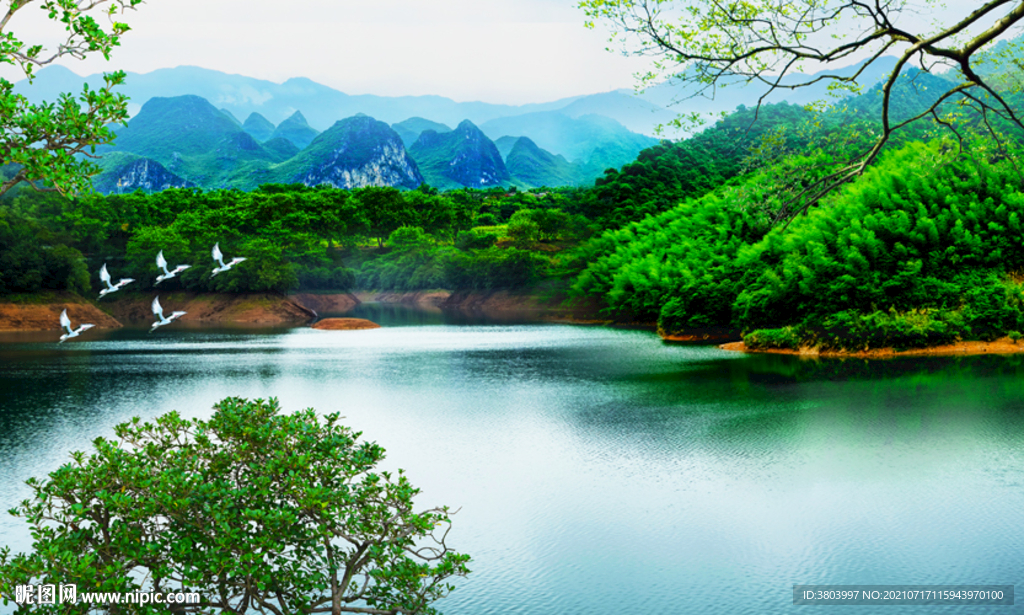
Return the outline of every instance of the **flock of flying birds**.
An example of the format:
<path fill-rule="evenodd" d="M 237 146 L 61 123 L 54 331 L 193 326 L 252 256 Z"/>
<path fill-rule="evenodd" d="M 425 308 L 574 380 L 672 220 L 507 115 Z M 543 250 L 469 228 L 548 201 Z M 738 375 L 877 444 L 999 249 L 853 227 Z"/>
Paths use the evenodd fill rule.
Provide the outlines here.
<path fill-rule="evenodd" d="M 173 311 L 169 316 L 165 316 L 158 296 L 153 299 L 151 306 L 153 314 L 158 318 L 151 326 L 150 333 L 161 326 L 170 324 L 178 318 L 187 313 L 183 311 Z M 135 280 L 131 278 L 121 278 L 116 284 L 112 284 L 112 280 L 105 263 L 99 273 L 101 281 L 105 284 L 105 288 L 101 289 L 99 296 L 100 299 L 109 294 L 115 292 Z M 164 272 L 156 277 L 155 286 L 163 281 L 174 277 L 178 274 L 191 267 L 191 265 L 178 265 L 174 270 L 168 270 L 168 264 L 161 250 L 156 257 L 156 266 Z M 90 324 L 83 324 L 73 330 L 66 309 L 60 314 L 60 323 L 65 332 L 60 338 L 59 344 L 78 335 L 96 325 Z M 213 269 L 211 277 L 228 270 L 247 259 L 243 257 L 236 257 L 226 264 L 218 243 L 212 248 L 212 257 L 220 265 Z"/>

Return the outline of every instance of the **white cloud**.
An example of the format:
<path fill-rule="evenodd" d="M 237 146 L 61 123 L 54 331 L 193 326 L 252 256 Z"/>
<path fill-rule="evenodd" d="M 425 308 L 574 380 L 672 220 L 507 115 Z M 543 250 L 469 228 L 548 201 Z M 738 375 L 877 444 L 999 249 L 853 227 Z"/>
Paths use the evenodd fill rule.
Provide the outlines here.
<path fill-rule="evenodd" d="M 606 52 L 606 34 L 583 28 L 584 16 L 573 0 L 296 0 L 286 3 L 261 0 L 149 0 L 124 18 L 133 27 L 108 62 L 95 58 L 84 61 L 67 60 L 64 65 L 81 75 L 118 69 L 141 72 L 187 64 L 281 82 L 293 77 L 306 77 L 350 94 L 409 95 L 437 94 L 463 101 L 476 100 L 516 104 L 547 101 L 563 97 L 633 87 L 633 74 L 646 70 L 648 61 Z M 45 13 L 29 5 L 9 25 L 27 43 L 43 42 L 52 48 L 59 41 L 60 27 L 45 18 Z M 968 3 L 955 2 L 943 9 L 933 8 L 923 15 L 911 12 L 904 16 L 914 28 L 930 17 L 946 21 L 964 16 Z M 0 66 L 0 75 L 15 81 L 23 76 L 10 66 Z M 225 93 L 232 96 L 251 96 L 258 102 L 258 93 Z"/>
<path fill-rule="evenodd" d="M 584 17 L 572 0 L 373 0 L 294 0 L 286 4 L 256 0 L 149 0 L 124 18 L 132 28 L 108 63 L 100 59 L 62 62 L 79 75 L 121 69 L 139 73 L 182 65 L 193 65 L 280 82 L 292 77 L 305 77 L 351 94 L 410 95 L 436 94 L 457 99 L 520 104 L 632 86 L 632 75 L 647 65 L 641 60 L 624 58 L 605 51 L 605 35 L 583 28 Z M 21 11 L 10 27 L 25 41 L 55 45 L 60 30 L 36 11 Z M 18 73 L 7 67 L 0 74 L 9 79 L 21 78 Z"/>

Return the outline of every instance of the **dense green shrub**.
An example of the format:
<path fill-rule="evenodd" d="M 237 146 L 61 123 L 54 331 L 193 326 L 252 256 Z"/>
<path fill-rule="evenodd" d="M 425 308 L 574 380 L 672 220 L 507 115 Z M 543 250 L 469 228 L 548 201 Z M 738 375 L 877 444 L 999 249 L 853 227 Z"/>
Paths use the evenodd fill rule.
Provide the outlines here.
<path fill-rule="evenodd" d="M 337 267 L 332 269 L 328 267 L 302 268 L 298 271 L 299 288 L 311 290 L 349 290 L 355 286 L 355 274 L 353 270 L 345 267 Z"/>
<path fill-rule="evenodd" d="M 541 238 L 540 226 L 527 215 L 521 215 L 524 210 L 515 213 L 509 221 L 507 227 L 507 236 L 511 238 L 516 247 L 522 249 L 528 248 Z"/>
<path fill-rule="evenodd" d="M 776 329 L 759 329 L 747 334 L 743 338 L 744 343 L 748 348 L 756 350 L 775 349 L 785 349 L 796 350 L 800 348 L 802 342 L 798 331 L 793 327 L 785 327 Z"/>
<path fill-rule="evenodd" d="M 911 348 L 950 344 L 970 333 L 961 311 L 952 311 L 929 308 L 922 308 L 899 313 L 894 309 L 884 312 L 879 311 L 863 314 L 851 310 L 839 312 L 826 318 L 818 328 L 804 327 L 804 336 L 809 344 L 814 343 L 824 349 L 844 350 L 856 350 L 891 347 L 900 350 Z"/>
<path fill-rule="evenodd" d="M 514 248 L 504 249 L 494 247 L 471 254 L 463 252 L 455 252 L 448 254 L 444 262 L 444 271 L 445 287 L 454 290 L 484 290 L 520 288 L 536 280 L 541 276 L 548 264 L 548 259 L 534 252 Z"/>
<path fill-rule="evenodd" d="M 488 213 L 482 213 L 476 217 L 474 223 L 475 226 L 493 226 L 499 224 L 498 218 L 494 214 Z"/>
<path fill-rule="evenodd" d="M 6 211 L 0 210 L 0 294 L 37 292 L 43 290 L 69 291 L 86 294 L 90 288 L 90 276 L 83 255 L 76 249 L 61 243 L 42 226 Z"/>
<path fill-rule="evenodd" d="M 473 230 L 467 231 L 460 231 L 457 236 L 455 242 L 455 247 L 461 250 L 476 250 L 489 248 L 496 244 L 499 238 L 497 233 Z"/>

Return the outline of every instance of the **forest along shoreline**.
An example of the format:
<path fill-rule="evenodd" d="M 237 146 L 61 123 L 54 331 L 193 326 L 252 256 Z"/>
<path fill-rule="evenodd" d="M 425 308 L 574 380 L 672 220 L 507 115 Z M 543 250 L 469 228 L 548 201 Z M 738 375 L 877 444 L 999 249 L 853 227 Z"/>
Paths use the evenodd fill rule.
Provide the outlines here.
<path fill-rule="evenodd" d="M 468 291 L 458 292 L 436 289 L 423 291 L 368 291 L 276 293 L 247 293 L 243 294 L 171 292 L 161 295 L 161 301 L 166 307 L 188 312 L 181 321 L 206 324 L 270 325 L 307 324 L 326 314 L 345 314 L 362 303 L 398 304 L 498 318 L 504 316 L 533 317 L 539 322 L 568 322 L 584 324 L 616 324 L 599 316 L 600 305 L 590 300 L 567 304 L 562 296 L 506 291 Z M 23 295 L 0 299 L 0 332 L 60 330 L 59 315 L 65 309 L 74 323 L 92 323 L 98 328 L 116 328 L 152 320 L 151 295 L 146 293 L 127 293 L 115 299 L 92 301 L 70 292 Z"/>
<path fill-rule="evenodd" d="M 270 293 L 225 294 L 221 293 L 199 295 L 180 291 L 164 294 L 162 302 L 189 313 L 181 320 L 199 324 L 278 325 L 309 325 L 325 314 L 344 314 L 363 303 L 403 305 L 500 319 L 504 317 L 528 318 L 539 323 L 560 323 L 654 329 L 657 323 L 615 321 L 602 316 L 601 303 L 593 301 L 567 301 L 565 295 L 507 291 L 454 291 L 435 289 L 419 291 L 388 291 L 302 292 L 285 295 Z M 0 301 L 0 332 L 60 330 L 59 315 L 65 308 L 74 323 L 92 323 L 98 328 L 115 328 L 152 320 L 149 295 L 137 293 L 98 303 L 69 292 L 59 292 L 9 297 Z M 663 342 L 692 345 L 712 345 L 729 352 L 791 355 L 809 358 L 853 358 L 884 359 L 905 356 L 951 356 L 993 354 L 1012 354 L 1024 352 L 1024 339 L 1006 336 L 989 341 L 963 341 L 921 348 L 884 347 L 848 350 L 806 345 L 791 347 L 763 346 L 748 336 L 752 343 L 736 340 L 741 337 L 738 331 L 712 328 L 669 333 L 657 330 Z"/>
<path fill-rule="evenodd" d="M 872 166 L 805 211 L 791 209 L 802 190 L 843 165 L 830 142 L 872 134 L 878 124 L 861 113 L 829 115 L 820 122 L 801 107 L 779 104 L 760 109 L 758 119 L 793 129 L 776 155 L 749 161 L 761 142 L 747 132 L 754 112 L 741 109 L 688 141 L 655 145 L 618 171 L 610 170 L 591 187 L 457 189 L 317 186 L 265 184 L 252 191 L 182 189 L 73 197 L 23 191 L 0 202 L 0 297 L 28 296 L 22 303 L 45 304 L 32 293 L 68 291 L 119 322 L 152 321 L 149 303 L 158 292 L 165 311 L 187 311 L 184 321 L 300 326 L 316 317 L 343 315 L 349 302 L 408 303 L 519 322 L 570 322 L 656 328 L 666 341 L 704 344 L 743 341 L 742 350 L 825 356 L 889 356 L 924 348 L 917 354 L 1015 352 L 1024 332 L 1024 189 L 1015 159 L 1024 135 L 1018 130 L 1012 150 L 989 150 L 983 141 L 955 142 L 934 137 L 925 126 L 891 142 Z M 8 327 L 57 329 L 56 308 L 10 308 Z M 245 262 L 224 275 L 211 275 L 211 246 Z M 137 282 L 96 302 L 105 273 Z M 159 267 L 193 264 L 169 281 L 153 279 Z M 77 323 L 99 314 L 69 312 Z"/>

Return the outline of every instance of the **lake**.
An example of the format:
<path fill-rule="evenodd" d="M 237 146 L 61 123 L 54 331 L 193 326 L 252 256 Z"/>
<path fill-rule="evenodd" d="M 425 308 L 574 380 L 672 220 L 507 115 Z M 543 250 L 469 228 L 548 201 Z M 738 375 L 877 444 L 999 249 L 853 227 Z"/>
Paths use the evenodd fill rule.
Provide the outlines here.
<path fill-rule="evenodd" d="M 668 346 L 648 331 L 484 320 L 366 304 L 356 316 L 373 317 L 385 328 L 365 331 L 265 330 L 165 327 L 150 335 L 141 329 L 90 332 L 58 347 L 52 332 L 0 336 L 0 510 L 6 511 L 29 494 L 24 479 L 44 476 L 124 420 L 178 410 L 185 416 L 208 417 L 213 404 L 226 396 L 278 397 L 286 410 L 341 411 L 347 423 L 387 448 L 386 468 L 405 468 L 423 507 L 445 504 L 457 509 L 449 544 L 473 556 L 472 574 L 438 607 L 448 615 L 522 614 L 541 615 L 820 613 L 829 607 L 793 606 L 793 584 L 1024 584 L 1024 357 L 987 356 L 879 361 L 802 360 L 797 357 L 731 354 L 713 347 Z M 889 613 L 1022 613 L 1022 607 L 916 606 L 880 610 Z M 31 543 L 23 521 L 1 514 L 0 542 L 24 551 Z M 845 607 L 853 613 L 879 612 L 877 607 Z"/>

